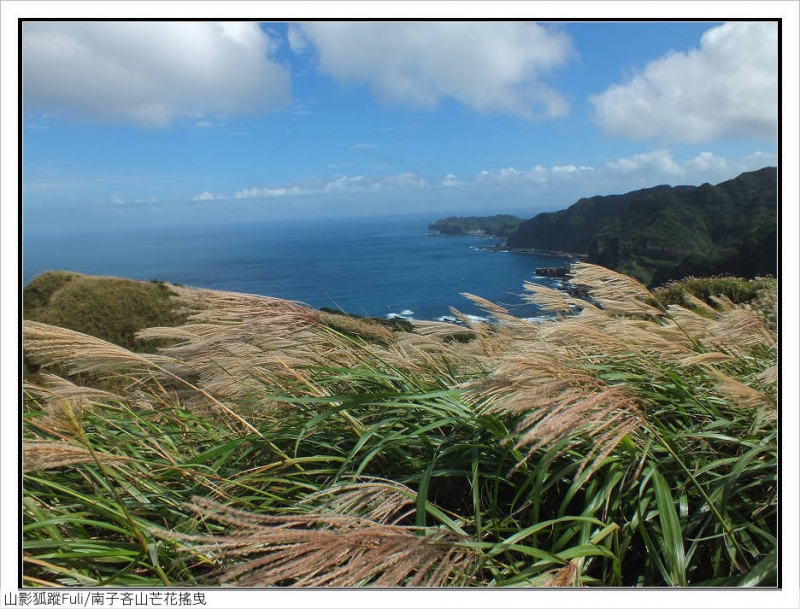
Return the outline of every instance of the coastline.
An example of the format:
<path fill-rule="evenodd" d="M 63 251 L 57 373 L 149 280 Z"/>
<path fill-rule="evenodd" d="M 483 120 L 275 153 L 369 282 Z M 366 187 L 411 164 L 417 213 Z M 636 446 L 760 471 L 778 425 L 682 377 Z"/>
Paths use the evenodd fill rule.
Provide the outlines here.
<path fill-rule="evenodd" d="M 567 252 L 556 250 L 552 250 L 536 248 L 512 248 L 503 243 L 501 243 L 491 246 L 476 246 L 475 249 L 485 250 L 490 251 L 507 252 L 536 255 L 542 257 L 561 258 L 565 258 L 578 261 L 584 261 L 588 258 L 588 254 L 582 254 L 571 252 Z"/>

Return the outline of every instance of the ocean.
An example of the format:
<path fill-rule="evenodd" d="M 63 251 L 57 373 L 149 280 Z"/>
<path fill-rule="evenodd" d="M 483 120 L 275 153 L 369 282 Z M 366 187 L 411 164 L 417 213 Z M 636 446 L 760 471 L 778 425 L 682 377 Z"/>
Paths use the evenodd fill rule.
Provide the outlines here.
<path fill-rule="evenodd" d="M 447 318 L 453 307 L 466 315 L 481 317 L 485 314 L 462 295 L 466 291 L 509 308 L 518 317 L 538 317 L 541 311 L 521 298 L 524 280 L 532 280 L 551 285 L 557 280 L 534 277 L 535 267 L 565 265 L 568 260 L 523 253 L 482 250 L 502 240 L 475 236 L 440 236 L 427 228 L 438 217 L 400 216 L 394 217 L 348 218 L 240 223 L 205 226 L 158 227 L 76 233 L 24 233 L 23 238 L 23 285 L 43 271 L 55 269 L 144 280 L 155 279 L 184 285 L 265 295 L 303 302 L 317 308 L 328 307 L 366 316 L 432 320 Z"/>

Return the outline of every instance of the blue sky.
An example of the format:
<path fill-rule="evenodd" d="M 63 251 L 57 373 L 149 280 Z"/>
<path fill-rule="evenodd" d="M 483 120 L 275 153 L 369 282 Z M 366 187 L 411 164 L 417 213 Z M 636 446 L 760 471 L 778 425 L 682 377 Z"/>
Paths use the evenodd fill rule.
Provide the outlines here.
<path fill-rule="evenodd" d="M 775 22 L 297 22 L 26 22 L 23 29 L 23 206 L 26 231 L 103 226 L 410 212 L 440 215 L 513 212 L 525 217 L 568 206 L 580 197 L 616 193 L 654 185 L 716 183 L 777 162 L 778 48 Z"/>

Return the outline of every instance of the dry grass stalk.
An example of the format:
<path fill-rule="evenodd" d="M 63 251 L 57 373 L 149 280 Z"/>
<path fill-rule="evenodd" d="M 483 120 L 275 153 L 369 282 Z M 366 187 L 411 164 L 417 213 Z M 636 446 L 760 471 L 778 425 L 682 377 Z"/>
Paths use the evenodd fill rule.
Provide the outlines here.
<path fill-rule="evenodd" d="M 719 312 L 704 301 L 698 298 L 689 292 L 685 290 L 682 292 L 683 300 L 687 305 L 705 313 L 713 318 L 717 316 Z M 726 297 L 724 299 L 712 296 L 711 298 L 713 302 L 717 303 L 721 310 L 728 310 L 732 304 Z"/>
<path fill-rule="evenodd" d="M 761 373 L 757 376 L 758 380 L 766 384 L 771 385 L 777 382 L 778 373 L 778 369 L 777 364 L 768 368 Z"/>
<path fill-rule="evenodd" d="M 23 324 L 24 352 L 35 363 L 45 365 L 59 364 L 67 367 L 71 373 L 94 372 L 109 372 L 121 370 L 155 370 L 172 362 L 171 358 L 159 355 L 151 355 L 137 354 L 117 345 L 89 335 L 59 327 L 24 319 Z"/>
<path fill-rule="evenodd" d="M 465 297 L 491 316 L 500 321 L 511 323 L 515 323 L 520 321 L 519 319 L 511 315 L 507 309 L 497 304 L 479 296 L 468 293 L 461 293 L 461 296 Z"/>
<path fill-rule="evenodd" d="M 725 343 L 734 343 L 740 345 L 753 345 L 760 344 L 768 346 L 774 345 L 776 341 L 774 333 L 769 330 L 762 317 L 756 312 L 737 307 L 727 312 L 717 320 L 709 324 L 709 332 L 713 338 L 714 342 Z"/>
<path fill-rule="evenodd" d="M 550 288 L 540 284 L 526 281 L 523 285 L 526 292 L 523 296 L 524 299 L 535 304 L 545 311 L 566 314 L 573 313 L 576 308 L 592 309 L 596 310 L 597 308 L 589 302 L 569 296 L 566 292 Z"/>
<path fill-rule="evenodd" d="M 83 400 L 68 398 L 66 399 L 54 399 L 46 402 L 43 409 L 44 415 L 40 417 L 28 419 L 31 425 L 48 433 L 65 439 L 82 437 L 83 427 L 82 420 L 84 407 Z"/>
<path fill-rule="evenodd" d="M 667 322 L 663 322 L 629 319 L 617 319 L 607 325 L 605 329 L 608 334 L 612 335 L 617 339 L 629 344 L 629 352 L 632 357 L 638 358 L 642 356 L 666 363 L 677 361 L 694 353 L 695 343 L 673 324 Z M 643 359 L 639 359 L 640 363 L 645 363 Z"/>
<path fill-rule="evenodd" d="M 685 357 L 679 361 L 680 365 L 688 367 L 695 366 L 706 366 L 729 363 L 737 359 L 732 356 L 724 353 L 716 352 L 709 352 L 707 353 L 701 353 Z"/>
<path fill-rule="evenodd" d="M 23 441 L 22 453 L 23 459 L 23 472 L 30 472 L 80 464 L 94 462 L 95 458 L 89 450 L 83 447 L 68 444 L 64 442 L 28 440 Z M 127 461 L 127 457 L 102 453 L 96 453 L 98 459 L 104 463 Z"/>
<path fill-rule="evenodd" d="M 239 422 L 250 431 L 260 436 L 260 432 L 229 407 L 201 388 L 197 387 L 166 367 L 178 367 L 178 362 L 174 358 L 162 355 L 142 354 L 134 353 L 124 348 L 91 336 L 70 330 L 36 322 L 25 320 L 23 324 L 25 353 L 35 363 L 64 365 L 74 373 L 83 372 L 108 372 L 123 370 L 145 371 L 153 377 L 160 376 L 173 379 L 196 391 L 211 402 L 224 414 Z"/>
<path fill-rule="evenodd" d="M 563 567 L 559 569 L 552 570 L 548 572 L 549 579 L 541 586 L 546 587 L 571 587 L 579 585 L 578 580 L 579 573 L 578 566 L 578 561 L 574 560 L 569 562 Z"/>
<path fill-rule="evenodd" d="M 713 368 L 708 368 L 707 373 L 716 381 L 715 386 L 720 393 L 734 404 L 744 408 L 764 409 L 771 418 L 777 417 L 777 405 L 774 399 L 757 390 L 734 379 Z"/>
<path fill-rule="evenodd" d="M 559 323 L 542 326 L 541 338 L 549 344 L 574 354 L 589 355 L 609 355 L 613 354 L 626 355 L 631 352 L 631 345 L 608 331 L 597 323 L 595 316 L 581 314 L 581 315 L 567 318 Z"/>
<path fill-rule="evenodd" d="M 709 297 L 712 302 L 718 307 L 720 311 L 728 311 L 737 308 L 736 304 L 732 301 L 726 296 L 721 294 L 719 295 L 710 295 Z"/>
<path fill-rule="evenodd" d="M 518 419 L 512 436 L 516 449 L 526 449 L 526 454 L 517 466 L 521 466 L 539 449 L 563 443 L 562 454 L 577 442 L 586 441 L 592 442 L 592 447 L 585 455 L 580 471 L 587 467 L 592 471 L 623 437 L 645 424 L 640 402 L 629 389 L 623 386 L 610 387 L 587 373 L 558 354 L 540 353 L 528 356 L 507 356 L 488 380 L 477 384 L 468 391 L 468 399 L 478 401 L 490 412 L 509 414 Z"/>
<path fill-rule="evenodd" d="M 190 540 L 193 545 L 184 550 L 214 556 L 220 564 L 228 564 L 219 581 L 244 586 L 262 586 L 285 585 L 304 587 L 329 586 L 334 587 L 377 586 L 381 587 L 462 585 L 467 582 L 476 564 L 475 556 L 451 535 L 436 531 L 421 536 L 411 528 L 382 524 L 350 516 L 313 514 L 290 516 L 256 515 L 197 498 L 192 509 L 202 516 L 229 526 L 232 530 L 229 535 L 191 536 L 157 532 L 167 538 Z"/>
<path fill-rule="evenodd" d="M 692 337 L 696 340 L 702 342 L 710 333 L 709 326 L 713 321 L 688 309 L 677 305 L 669 305 L 667 308 L 667 314 L 671 324 L 685 334 Z"/>
<path fill-rule="evenodd" d="M 80 386 L 56 375 L 40 372 L 38 376 L 43 386 L 30 383 L 23 383 L 24 390 L 37 397 L 46 401 L 54 400 L 73 399 L 89 403 L 118 402 L 124 402 L 125 398 L 116 393 L 87 386 Z"/>
<path fill-rule="evenodd" d="M 414 328 L 415 335 L 443 340 L 452 340 L 459 336 L 474 338 L 477 336 L 476 332 L 466 327 L 456 325 L 452 323 L 433 321 L 414 321 Z"/>
<path fill-rule="evenodd" d="M 334 487 L 311 495 L 302 502 L 309 505 L 320 504 L 312 512 L 319 514 L 334 513 L 350 515 L 381 524 L 398 524 L 413 514 L 415 510 L 416 492 L 404 485 L 389 480 L 369 479 L 368 481 Z"/>
<path fill-rule="evenodd" d="M 639 316 L 645 315 L 658 317 L 662 314 L 660 310 L 645 303 L 652 296 L 645 286 L 628 276 L 610 270 L 606 268 L 585 263 L 575 263 L 571 268 L 574 284 L 586 286 L 590 289 L 592 298 L 601 305 L 603 309 L 613 314 Z"/>

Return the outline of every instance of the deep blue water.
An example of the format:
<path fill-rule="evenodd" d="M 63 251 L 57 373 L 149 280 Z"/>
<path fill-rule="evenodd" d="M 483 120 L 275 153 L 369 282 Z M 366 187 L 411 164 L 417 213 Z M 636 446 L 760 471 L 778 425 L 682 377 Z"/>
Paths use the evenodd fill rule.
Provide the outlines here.
<path fill-rule="evenodd" d="M 301 301 L 313 306 L 339 308 L 347 312 L 373 316 L 403 315 L 417 319 L 436 319 L 450 313 L 451 306 L 470 316 L 482 313 L 460 294 L 467 291 L 511 308 L 520 317 L 538 316 L 537 308 L 520 300 L 524 280 L 533 280 L 536 266 L 559 266 L 564 260 L 519 253 L 485 251 L 475 247 L 491 245 L 499 240 L 468 236 L 440 236 L 430 233 L 427 225 L 437 217 L 371 218 L 269 222 L 207 226 L 161 227 L 75 234 L 23 234 L 23 282 L 46 270 L 61 269 L 90 274 L 116 276 L 147 280 L 156 279 L 192 286 L 259 294 Z"/>

